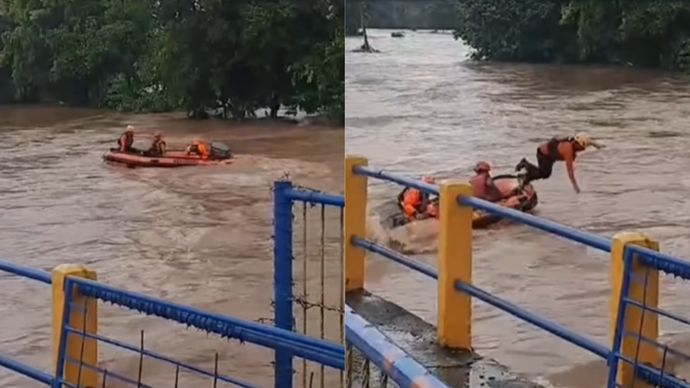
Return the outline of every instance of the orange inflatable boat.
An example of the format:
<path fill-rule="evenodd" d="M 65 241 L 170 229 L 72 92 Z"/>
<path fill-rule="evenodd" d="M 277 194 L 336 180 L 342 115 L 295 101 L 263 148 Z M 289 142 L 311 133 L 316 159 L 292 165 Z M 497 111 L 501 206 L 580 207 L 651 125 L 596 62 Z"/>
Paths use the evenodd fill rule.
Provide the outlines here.
<path fill-rule="evenodd" d="M 103 159 L 108 162 L 126 165 L 128 167 L 154 167 L 167 168 L 191 166 L 227 165 L 233 162 L 232 156 L 228 147 L 221 143 L 212 143 L 211 150 L 211 156 L 207 159 L 203 159 L 197 155 L 188 153 L 185 151 L 168 151 L 162 157 L 147 156 L 145 152 L 135 153 L 123 153 L 116 149 L 111 149 L 103 155 Z"/>
<path fill-rule="evenodd" d="M 517 194 L 504 199 L 496 203 L 502 206 L 525 212 L 531 212 L 538 204 L 538 198 L 536 192 L 531 184 L 526 184 L 521 187 Z M 498 175 L 493 178 L 494 183 L 501 192 L 507 195 L 520 186 L 518 177 L 514 175 Z M 481 211 L 475 210 L 473 214 L 473 228 L 483 228 L 499 221 L 501 217 Z M 408 222 L 402 213 L 398 212 L 392 219 L 392 227 L 403 225 Z"/>
<path fill-rule="evenodd" d="M 531 212 L 538 204 L 538 199 L 537 194 L 533 186 L 529 183 L 522 186 L 517 195 L 514 195 L 496 203 L 505 207 L 525 212 Z M 519 187 L 520 183 L 517 176 L 513 175 L 498 175 L 492 178 L 495 184 L 501 192 L 505 194 L 510 193 Z M 481 211 L 475 209 L 473 213 L 473 228 L 480 228 L 488 226 L 501 220 L 501 217 Z"/>

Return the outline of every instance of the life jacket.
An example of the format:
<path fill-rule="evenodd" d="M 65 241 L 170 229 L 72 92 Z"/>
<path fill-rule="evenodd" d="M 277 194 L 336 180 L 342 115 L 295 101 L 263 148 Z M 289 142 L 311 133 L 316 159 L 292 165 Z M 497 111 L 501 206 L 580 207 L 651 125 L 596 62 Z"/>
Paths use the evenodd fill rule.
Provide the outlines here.
<path fill-rule="evenodd" d="M 123 133 L 118 139 L 117 143 L 120 151 L 124 151 L 132 147 L 132 146 L 134 142 L 134 136 L 132 135 L 128 135 L 127 133 Z"/>
<path fill-rule="evenodd" d="M 560 144 L 565 143 L 569 143 L 574 146 L 575 138 L 571 136 L 566 137 L 554 137 L 549 140 L 546 144 L 548 154 L 541 154 L 553 161 L 564 161 L 563 156 L 560 154 L 559 149 Z M 576 152 L 573 152 L 573 160 L 576 158 L 577 154 Z"/>
<path fill-rule="evenodd" d="M 201 141 L 198 145 L 198 150 L 199 154 L 202 158 L 203 159 L 207 159 L 209 156 L 209 150 L 207 146 L 202 142 Z"/>
<path fill-rule="evenodd" d="M 165 150 L 166 142 L 162 139 L 154 139 L 149 150 L 150 150 L 150 152 L 158 155 L 162 155 L 163 154 Z"/>
<path fill-rule="evenodd" d="M 194 153 L 198 155 L 203 159 L 207 159 L 209 156 L 209 152 L 208 148 L 203 142 L 195 141 L 188 147 L 188 152 L 190 153 Z"/>
<path fill-rule="evenodd" d="M 469 182 L 473 189 L 475 198 L 478 198 L 493 202 L 501 199 L 503 195 L 497 187 L 490 180 L 490 176 L 487 172 L 473 176 Z"/>
<path fill-rule="evenodd" d="M 428 196 L 423 192 L 417 189 L 413 188 L 405 188 L 398 197 L 400 205 L 405 215 L 409 219 L 413 219 L 417 213 L 424 211 L 426 209 L 422 209 L 425 200 Z"/>

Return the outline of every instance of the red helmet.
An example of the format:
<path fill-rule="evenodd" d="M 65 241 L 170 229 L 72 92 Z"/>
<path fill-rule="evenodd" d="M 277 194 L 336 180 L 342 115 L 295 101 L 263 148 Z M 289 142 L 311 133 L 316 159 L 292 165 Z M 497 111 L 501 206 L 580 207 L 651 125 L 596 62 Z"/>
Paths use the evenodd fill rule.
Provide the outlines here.
<path fill-rule="evenodd" d="M 488 172 L 491 170 L 490 164 L 484 161 L 477 162 L 474 168 L 475 173 Z"/>

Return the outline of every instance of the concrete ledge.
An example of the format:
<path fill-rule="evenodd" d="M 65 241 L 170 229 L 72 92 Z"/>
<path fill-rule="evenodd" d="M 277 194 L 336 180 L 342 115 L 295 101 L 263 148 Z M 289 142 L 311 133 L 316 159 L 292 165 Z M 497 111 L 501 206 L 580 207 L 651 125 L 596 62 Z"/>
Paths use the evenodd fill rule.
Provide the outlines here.
<path fill-rule="evenodd" d="M 525 380 L 494 360 L 484 358 L 474 353 L 462 351 L 452 351 L 438 346 L 435 341 L 436 333 L 435 327 L 397 305 L 376 296 L 366 291 L 347 292 L 346 302 L 356 313 L 373 325 L 399 347 L 406 352 L 448 386 L 460 388 L 480 387 L 485 388 L 544 388 L 539 385 Z M 355 362 L 358 366 L 361 362 Z"/>

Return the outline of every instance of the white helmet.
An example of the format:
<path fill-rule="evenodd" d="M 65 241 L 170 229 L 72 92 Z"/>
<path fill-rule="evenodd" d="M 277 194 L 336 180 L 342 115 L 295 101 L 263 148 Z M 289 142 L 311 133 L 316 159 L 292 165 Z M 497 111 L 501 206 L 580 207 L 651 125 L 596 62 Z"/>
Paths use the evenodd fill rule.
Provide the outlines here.
<path fill-rule="evenodd" d="M 589 148 L 587 147 L 592 146 L 598 149 L 604 147 L 604 145 L 599 143 L 595 141 L 588 135 L 584 133 L 578 133 L 574 138 L 575 142 L 577 143 L 584 149 Z"/>

